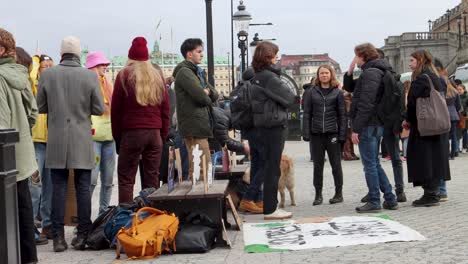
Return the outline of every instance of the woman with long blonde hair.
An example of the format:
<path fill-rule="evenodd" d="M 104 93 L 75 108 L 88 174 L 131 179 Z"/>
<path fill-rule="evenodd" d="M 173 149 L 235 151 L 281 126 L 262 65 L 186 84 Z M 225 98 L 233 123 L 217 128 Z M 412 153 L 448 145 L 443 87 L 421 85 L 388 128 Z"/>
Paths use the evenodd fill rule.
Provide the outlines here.
<path fill-rule="evenodd" d="M 340 203 L 343 202 L 342 188 L 343 186 L 343 175 L 341 163 L 341 145 L 344 144 L 346 137 L 346 115 L 345 102 L 343 92 L 339 87 L 339 83 L 336 77 L 335 71 L 331 65 L 321 65 L 318 69 L 314 85 L 306 95 L 304 102 L 303 135 L 304 140 L 312 142 L 313 147 L 314 167 L 314 177 L 313 181 L 315 189 L 315 197 L 313 205 L 320 205 L 323 201 L 322 191 L 323 185 L 323 176 L 325 153 L 326 151 L 330 160 L 335 186 L 335 194 L 333 198 L 329 200 L 330 204 Z"/>
<path fill-rule="evenodd" d="M 143 167 L 142 188 L 159 188 L 159 169 L 163 143 L 167 139 L 169 124 L 169 113 L 170 105 L 168 95 L 163 78 L 150 62 L 146 39 L 142 37 L 138 37 L 133 40 L 128 56 L 129 60 L 126 67 L 119 72 L 115 81 L 111 112 L 112 133 L 114 138 L 119 156 L 118 163 L 119 203 L 130 203 L 133 199 L 133 190 L 138 163 L 141 155 Z"/>

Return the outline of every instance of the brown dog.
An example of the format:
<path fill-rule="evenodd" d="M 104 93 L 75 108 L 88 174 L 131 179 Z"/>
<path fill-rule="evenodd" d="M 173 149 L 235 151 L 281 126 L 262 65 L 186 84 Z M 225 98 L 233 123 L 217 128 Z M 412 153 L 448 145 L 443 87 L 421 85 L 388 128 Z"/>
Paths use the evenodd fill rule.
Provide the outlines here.
<path fill-rule="evenodd" d="M 291 202 L 291 206 L 296 206 L 294 191 L 295 182 L 294 169 L 294 164 L 292 159 L 286 155 L 282 155 L 280 167 L 281 171 L 281 175 L 278 184 L 278 190 L 280 194 L 281 198 L 281 200 L 279 206 L 280 208 L 284 208 L 285 204 L 285 188 L 287 188 L 290 195 Z"/>

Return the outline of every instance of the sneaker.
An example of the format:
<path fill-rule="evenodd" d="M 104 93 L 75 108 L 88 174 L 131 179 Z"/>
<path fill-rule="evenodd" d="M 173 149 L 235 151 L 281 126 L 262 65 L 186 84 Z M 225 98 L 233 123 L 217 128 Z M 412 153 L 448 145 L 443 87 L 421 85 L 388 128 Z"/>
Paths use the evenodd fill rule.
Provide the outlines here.
<path fill-rule="evenodd" d="M 239 206 L 239 210 L 255 214 L 262 214 L 263 212 L 263 208 L 259 208 L 253 201 L 245 200 L 241 200 L 241 202 Z"/>
<path fill-rule="evenodd" d="M 369 201 L 369 197 L 367 193 L 361 200 L 361 203 L 368 203 Z"/>
<path fill-rule="evenodd" d="M 405 192 L 401 192 L 396 194 L 397 198 L 397 202 L 407 202 L 407 198 L 406 197 Z"/>
<path fill-rule="evenodd" d="M 414 201 L 413 201 L 412 205 L 415 207 L 425 207 L 438 206 L 440 205 L 439 200 L 438 198 L 430 196 L 424 195 L 419 199 Z"/>
<path fill-rule="evenodd" d="M 263 201 L 256 201 L 255 203 L 257 207 L 261 208 L 262 210 L 263 208 Z"/>
<path fill-rule="evenodd" d="M 382 207 L 387 210 L 397 210 L 398 208 L 398 203 L 396 202 L 392 202 L 384 201 Z"/>
<path fill-rule="evenodd" d="M 440 203 L 441 202 L 445 202 L 448 201 L 448 195 L 446 194 L 441 194 L 443 195 L 439 195 L 440 200 L 439 198 Z"/>
<path fill-rule="evenodd" d="M 276 209 L 273 213 L 269 214 L 265 214 L 264 216 L 264 220 L 277 220 L 288 219 L 292 217 L 292 213 L 290 212 L 285 211 L 281 209 Z"/>
<path fill-rule="evenodd" d="M 367 203 L 362 206 L 358 207 L 356 207 L 356 212 L 359 213 L 376 213 L 381 211 L 381 207 L 379 206 L 372 205 L 371 203 Z"/>

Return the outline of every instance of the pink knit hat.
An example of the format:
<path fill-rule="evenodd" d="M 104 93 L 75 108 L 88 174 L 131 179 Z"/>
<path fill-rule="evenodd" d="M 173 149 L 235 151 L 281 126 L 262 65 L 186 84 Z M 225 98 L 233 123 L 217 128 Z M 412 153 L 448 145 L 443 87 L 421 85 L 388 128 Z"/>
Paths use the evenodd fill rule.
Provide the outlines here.
<path fill-rule="evenodd" d="M 94 51 L 96 52 L 91 52 L 87 55 L 86 60 L 85 67 L 89 69 L 93 68 L 99 65 L 109 65 L 110 63 L 110 61 L 106 59 L 104 55 L 100 52 L 98 51 Z"/>

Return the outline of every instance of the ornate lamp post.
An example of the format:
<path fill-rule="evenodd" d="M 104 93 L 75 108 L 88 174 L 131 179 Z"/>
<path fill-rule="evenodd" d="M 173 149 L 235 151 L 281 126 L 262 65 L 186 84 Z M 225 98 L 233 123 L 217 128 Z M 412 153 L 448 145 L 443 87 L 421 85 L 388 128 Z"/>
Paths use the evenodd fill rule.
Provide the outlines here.
<path fill-rule="evenodd" d="M 429 32 L 433 31 L 432 30 L 432 20 L 430 19 L 428 20 Z"/>
<path fill-rule="evenodd" d="M 237 34 L 239 42 L 238 46 L 241 50 L 241 74 L 245 69 L 245 58 L 247 47 L 246 42 L 248 37 L 249 25 L 252 18 L 251 13 L 247 12 L 242 0 L 241 0 L 238 7 L 238 11 L 233 15 L 233 20 L 235 31 L 239 33 Z M 234 75 L 234 71 L 232 74 Z M 233 85 L 235 85 L 234 83 L 233 81 Z"/>
<path fill-rule="evenodd" d="M 208 66 L 208 82 L 215 87 L 214 74 L 214 62 L 213 41 L 213 36 L 212 15 L 212 1 L 214 0 L 205 0 L 206 6 L 206 18 L 207 24 L 206 22 L 207 30 L 207 50 L 208 56 L 207 61 Z"/>

